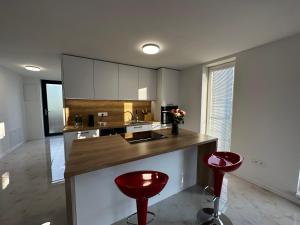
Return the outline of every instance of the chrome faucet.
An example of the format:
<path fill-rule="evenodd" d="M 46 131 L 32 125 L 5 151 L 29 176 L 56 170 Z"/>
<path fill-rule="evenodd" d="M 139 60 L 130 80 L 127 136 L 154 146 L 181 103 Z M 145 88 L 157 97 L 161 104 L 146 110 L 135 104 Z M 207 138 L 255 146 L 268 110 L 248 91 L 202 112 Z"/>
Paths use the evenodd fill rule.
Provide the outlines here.
<path fill-rule="evenodd" d="M 130 111 L 125 111 L 124 114 L 126 113 L 130 113 L 131 115 L 131 121 L 138 122 L 138 116 L 137 113 L 135 119 L 134 120 L 134 116 L 132 112 Z"/>

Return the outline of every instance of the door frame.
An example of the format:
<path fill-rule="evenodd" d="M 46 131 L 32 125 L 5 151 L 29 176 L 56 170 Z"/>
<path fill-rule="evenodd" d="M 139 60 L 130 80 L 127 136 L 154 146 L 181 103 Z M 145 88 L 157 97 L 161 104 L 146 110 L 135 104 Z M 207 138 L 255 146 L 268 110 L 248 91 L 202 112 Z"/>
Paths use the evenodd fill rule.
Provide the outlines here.
<path fill-rule="evenodd" d="M 61 84 L 62 86 L 62 81 L 50 80 L 41 80 L 41 84 L 42 98 L 42 110 L 43 114 L 44 128 L 44 133 L 46 137 L 49 136 L 54 136 L 63 134 L 62 132 L 56 133 L 49 133 L 49 127 L 48 110 L 47 94 L 46 85 L 49 84 Z"/>

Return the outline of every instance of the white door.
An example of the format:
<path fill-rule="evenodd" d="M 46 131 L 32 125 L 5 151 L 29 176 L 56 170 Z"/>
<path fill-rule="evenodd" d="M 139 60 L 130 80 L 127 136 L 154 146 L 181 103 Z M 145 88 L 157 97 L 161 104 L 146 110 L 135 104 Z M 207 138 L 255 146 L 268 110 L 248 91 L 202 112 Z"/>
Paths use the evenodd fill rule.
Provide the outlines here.
<path fill-rule="evenodd" d="M 94 99 L 93 74 L 93 60 L 88 59 L 84 58 L 70 56 L 64 55 L 62 64 L 63 74 L 63 82 L 64 98 L 69 99 Z"/>
<path fill-rule="evenodd" d="M 138 100 L 138 67 L 131 66 L 125 65 L 120 65 L 119 63 L 119 99 L 122 100 Z"/>
<path fill-rule="evenodd" d="M 101 61 L 96 61 L 95 59 L 94 64 L 94 81 L 95 99 L 106 100 L 118 100 L 118 64 Z"/>
<path fill-rule="evenodd" d="M 156 100 L 156 95 L 157 87 L 156 89 L 157 75 L 157 71 L 153 69 L 139 68 L 139 80 L 138 99 L 141 100 Z"/>

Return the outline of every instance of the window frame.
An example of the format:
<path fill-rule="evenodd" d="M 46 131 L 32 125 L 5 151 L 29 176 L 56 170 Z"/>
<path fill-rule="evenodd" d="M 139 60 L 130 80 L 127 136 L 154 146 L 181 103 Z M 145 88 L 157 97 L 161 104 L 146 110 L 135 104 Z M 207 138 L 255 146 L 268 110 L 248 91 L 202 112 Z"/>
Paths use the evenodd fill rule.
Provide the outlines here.
<path fill-rule="evenodd" d="M 205 121 L 202 117 L 201 120 L 201 124 L 205 126 L 204 127 L 204 128 L 200 130 L 207 135 L 208 135 L 209 119 L 210 111 L 212 103 L 212 97 L 211 99 L 212 93 L 211 89 L 212 87 L 212 80 L 211 76 L 212 72 L 223 69 L 234 67 L 233 91 L 234 94 L 234 87 L 236 71 L 236 63 L 235 59 L 231 61 L 221 62 L 218 64 L 214 63 L 214 64 L 206 66 L 206 69 L 203 74 L 203 80 L 206 84 L 205 90 L 206 94 L 203 91 L 202 94 L 203 98 L 205 94 L 206 98 L 205 99 L 205 104 L 202 104 L 202 107 L 205 107 Z M 232 120 L 231 122 L 231 129 L 232 127 Z M 233 93 L 233 97 L 234 99 L 234 95 Z"/>

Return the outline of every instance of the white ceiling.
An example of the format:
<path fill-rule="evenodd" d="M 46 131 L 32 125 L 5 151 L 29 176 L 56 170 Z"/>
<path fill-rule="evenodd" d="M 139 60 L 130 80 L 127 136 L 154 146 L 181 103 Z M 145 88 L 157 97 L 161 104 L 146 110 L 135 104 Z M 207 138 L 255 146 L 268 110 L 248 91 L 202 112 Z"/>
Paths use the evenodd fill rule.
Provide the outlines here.
<path fill-rule="evenodd" d="M 300 0 L 294 0 L 109 0 L 105 1 L 97 0 L 29 0 L 23 1 L 11 0 L 9 1 L 1 1 L 0 14 L 0 65 L 24 75 L 37 76 L 50 79 L 60 79 L 60 54 L 65 53 L 154 68 L 165 67 L 180 69 L 221 57 L 247 49 L 300 32 Z M 142 54 L 140 47 L 147 42 L 154 42 L 160 44 L 162 51 L 157 55 L 151 56 Z M 27 72 L 21 66 L 26 64 L 32 64 L 44 68 L 40 73 Z"/>

